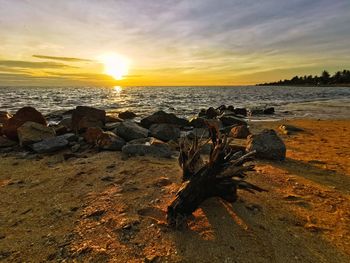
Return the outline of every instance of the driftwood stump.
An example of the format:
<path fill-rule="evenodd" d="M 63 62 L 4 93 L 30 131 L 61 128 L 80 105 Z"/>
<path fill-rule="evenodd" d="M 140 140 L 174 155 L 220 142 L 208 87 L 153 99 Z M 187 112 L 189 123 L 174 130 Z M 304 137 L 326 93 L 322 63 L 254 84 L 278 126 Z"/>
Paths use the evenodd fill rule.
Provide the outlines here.
<path fill-rule="evenodd" d="M 183 171 L 183 183 L 175 198 L 168 207 L 167 212 L 167 219 L 170 226 L 177 228 L 181 228 L 186 222 L 186 218 L 194 212 L 205 199 L 212 197 L 220 197 L 229 202 L 234 202 L 237 198 L 237 189 L 240 188 L 251 192 L 264 190 L 243 180 L 245 172 L 254 170 L 254 165 L 248 165 L 244 166 L 245 162 L 251 161 L 255 151 L 244 155 L 240 152 L 235 152 L 231 149 L 226 135 L 220 133 L 217 122 L 213 121 L 207 121 L 206 123 L 209 129 L 211 142 L 212 146 L 208 162 L 204 163 L 200 155 L 201 144 L 196 136 L 190 146 L 186 148 L 186 138 L 180 144 L 180 148 L 179 163 Z"/>

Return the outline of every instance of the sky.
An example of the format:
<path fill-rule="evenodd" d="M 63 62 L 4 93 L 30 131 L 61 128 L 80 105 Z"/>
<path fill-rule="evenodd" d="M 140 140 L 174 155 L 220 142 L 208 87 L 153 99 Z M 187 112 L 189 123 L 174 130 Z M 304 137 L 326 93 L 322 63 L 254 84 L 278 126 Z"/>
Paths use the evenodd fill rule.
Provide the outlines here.
<path fill-rule="evenodd" d="M 119 85 L 123 86 L 230 85 L 248 85 L 293 77 L 295 75 L 316 75 L 325 69 L 333 73 L 337 70 L 350 69 L 350 0 L 167 0 L 4 0 L 0 0 L 0 85 L 71 86 L 102 86 Z M 125 58 L 128 65 L 128 72 L 119 80 L 107 74 L 101 57 L 112 54 Z"/>

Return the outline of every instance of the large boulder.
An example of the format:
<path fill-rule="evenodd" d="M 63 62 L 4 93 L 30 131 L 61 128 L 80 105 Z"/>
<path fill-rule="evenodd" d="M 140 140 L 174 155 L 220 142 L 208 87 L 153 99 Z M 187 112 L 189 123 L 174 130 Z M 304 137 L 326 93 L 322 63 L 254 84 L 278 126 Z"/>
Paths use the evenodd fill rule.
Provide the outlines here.
<path fill-rule="evenodd" d="M 9 139 L 14 140 L 18 140 L 18 136 L 17 129 L 26 122 L 30 121 L 33 122 L 41 124 L 46 126 L 48 124 L 47 123 L 43 115 L 34 108 L 32 107 L 23 107 L 16 112 L 14 116 L 7 120 L 4 124 L 3 128 L 3 132 Z"/>
<path fill-rule="evenodd" d="M 105 123 L 106 113 L 104 110 L 97 109 L 92 107 L 82 106 L 77 106 L 75 110 L 73 110 L 72 115 L 72 130 L 76 132 L 86 131 L 85 130 L 90 127 L 98 127 L 102 128 L 103 127 Z"/>
<path fill-rule="evenodd" d="M 150 130 L 151 135 L 156 138 L 166 142 L 172 140 L 176 139 L 180 137 L 181 133 L 180 129 L 176 126 L 172 124 L 167 124 L 163 123 L 161 124 L 155 124 L 151 125 Z"/>
<path fill-rule="evenodd" d="M 106 131 L 108 132 L 104 132 L 97 138 L 96 142 L 96 146 L 100 149 L 105 150 L 116 151 L 120 151 L 125 144 L 126 144 L 125 140 L 113 133 L 114 132 Z"/>
<path fill-rule="evenodd" d="M 137 117 L 137 116 L 134 112 L 128 111 L 123 111 L 125 112 L 120 112 L 118 115 L 119 118 L 124 119 L 131 119 Z"/>
<path fill-rule="evenodd" d="M 186 126 L 188 125 L 188 121 L 185 119 L 180 118 L 175 115 L 176 114 L 171 113 L 167 113 L 163 111 L 158 111 L 147 117 L 141 120 L 141 126 L 142 126 L 148 129 L 153 124 L 158 124 L 163 123 L 172 124 L 176 125 L 180 127 Z"/>
<path fill-rule="evenodd" d="M 220 117 L 220 120 L 224 126 L 241 125 L 247 125 L 247 124 L 243 119 L 233 116 L 229 115 L 225 115 Z"/>
<path fill-rule="evenodd" d="M 35 152 L 40 153 L 49 153 L 57 151 L 63 149 L 69 145 L 69 140 L 68 136 L 64 135 L 60 135 L 62 136 L 59 136 L 43 140 L 43 141 L 35 143 L 30 146 Z"/>
<path fill-rule="evenodd" d="M 137 123 L 127 120 L 119 124 L 113 132 L 127 141 L 133 140 L 136 139 L 148 137 L 149 132 L 148 129 L 146 129 L 140 126 Z"/>
<path fill-rule="evenodd" d="M 172 152 L 170 148 L 167 144 L 151 144 L 147 143 L 149 144 L 126 144 L 122 149 L 123 154 L 130 156 L 150 156 L 162 158 L 170 158 L 172 154 Z"/>
<path fill-rule="evenodd" d="M 88 144 L 95 145 L 97 141 L 98 138 L 102 135 L 103 131 L 101 128 L 97 127 L 88 127 L 86 131 L 83 136 L 85 140 Z"/>
<path fill-rule="evenodd" d="M 41 124 L 28 121 L 30 122 L 26 122 L 17 129 L 18 136 L 21 147 L 22 146 L 28 145 L 37 142 L 50 138 L 55 137 L 55 131 L 53 128 L 45 126 Z"/>
<path fill-rule="evenodd" d="M 0 111 L 0 124 L 2 124 L 8 121 L 12 116 L 11 114 L 5 111 Z"/>
<path fill-rule="evenodd" d="M 256 155 L 258 158 L 274 160 L 284 160 L 286 156 L 286 147 L 282 139 L 278 136 L 274 130 L 269 130 L 267 129 L 258 134 L 248 136 L 247 141 L 246 151 L 248 152 L 256 150 Z"/>
<path fill-rule="evenodd" d="M 245 139 L 246 138 L 250 135 L 250 132 L 247 126 L 245 125 L 238 125 L 240 126 L 236 126 L 231 129 L 230 134 L 233 138 Z"/>

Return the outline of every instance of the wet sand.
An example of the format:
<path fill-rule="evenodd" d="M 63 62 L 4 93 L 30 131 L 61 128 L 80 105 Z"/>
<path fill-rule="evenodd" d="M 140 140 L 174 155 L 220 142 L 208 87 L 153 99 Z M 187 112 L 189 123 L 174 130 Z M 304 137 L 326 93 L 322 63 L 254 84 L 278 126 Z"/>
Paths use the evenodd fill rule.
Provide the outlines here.
<path fill-rule="evenodd" d="M 256 161 L 256 171 L 249 174 L 248 180 L 269 191 L 265 193 L 251 194 L 240 190 L 238 202 L 232 205 L 216 198 L 209 199 L 195 212 L 188 229 L 177 231 L 167 228 L 165 221 L 166 207 L 174 196 L 181 182 L 181 172 L 176 159 L 159 159 L 140 157 L 123 160 L 119 152 L 88 152 L 81 158 L 63 159 L 62 153 L 33 159 L 12 154 L 2 154 L 0 164 L 0 261 L 9 262 L 73 262 L 279 262 L 350 262 L 350 146 L 348 142 L 350 137 L 350 121 L 344 120 L 338 121 L 295 120 L 287 122 L 305 130 L 294 135 L 281 135 L 287 146 L 287 158 L 285 162 Z M 267 128 L 277 128 L 281 122 L 251 123 L 252 132 Z M 236 140 L 243 144 L 244 140 Z"/>

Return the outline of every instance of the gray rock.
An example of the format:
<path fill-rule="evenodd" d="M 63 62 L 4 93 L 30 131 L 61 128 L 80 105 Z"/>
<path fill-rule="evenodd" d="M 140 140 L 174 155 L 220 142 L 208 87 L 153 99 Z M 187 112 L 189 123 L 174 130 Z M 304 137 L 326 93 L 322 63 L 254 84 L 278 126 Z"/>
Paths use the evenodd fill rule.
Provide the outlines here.
<path fill-rule="evenodd" d="M 68 133 L 64 134 L 56 137 L 60 137 L 65 139 L 69 141 L 69 142 L 73 141 L 77 141 L 79 139 L 77 135 L 73 133 Z"/>
<path fill-rule="evenodd" d="M 17 129 L 17 132 L 20 144 L 22 146 L 28 145 L 37 142 L 41 141 L 45 139 L 52 138 L 55 136 L 55 131 L 53 128 L 34 122 L 29 121 L 27 122 L 26 122 Z"/>
<path fill-rule="evenodd" d="M 149 133 L 148 129 L 146 129 L 140 126 L 137 123 L 130 121 L 127 120 L 123 122 L 114 130 L 114 133 L 121 137 L 127 141 L 134 140 L 134 139 L 145 138 L 147 137 Z"/>
<path fill-rule="evenodd" d="M 152 124 L 150 128 L 150 134 L 154 137 L 161 140 L 166 142 L 170 140 L 173 140 L 179 138 L 181 133 L 179 128 L 177 126 L 170 124 Z"/>
<path fill-rule="evenodd" d="M 30 147 L 36 152 L 39 153 L 49 153 L 57 151 L 62 149 L 68 146 L 69 144 L 69 140 L 68 142 L 67 136 L 62 135 L 52 138 L 46 139 L 40 142 L 32 144 Z"/>
<path fill-rule="evenodd" d="M 123 146 L 122 150 L 123 154 L 130 156 L 150 156 L 162 158 L 170 158 L 172 154 L 172 152 L 168 145 L 164 144 L 155 144 L 151 145 L 143 144 L 128 144 L 124 146 Z"/>
<path fill-rule="evenodd" d="M 157 124 L 164 123 L 177 125 L 180 127 L 186 126 L 188 125 L 188 121 L 185 119 L 180 118 L 175 115 L 176 114 L 171 113 L 167 113 L 163 111 L 159 111 L 141 120 L 141 125 L 146 128 L 148 128 L 153 124 Z"/>
<path fill-rule="evenodd" d="M 248 136 L 247 140 L 247 144 L 246 151 L 248 152 L 256 150 L 256 157 L 264 159 L 277 160 L 284 160 L 286 156 L 286 147 L 282 139 L 278 136 L 274 130 L 267 130 L 267 129 L 258 134 Z"/>

